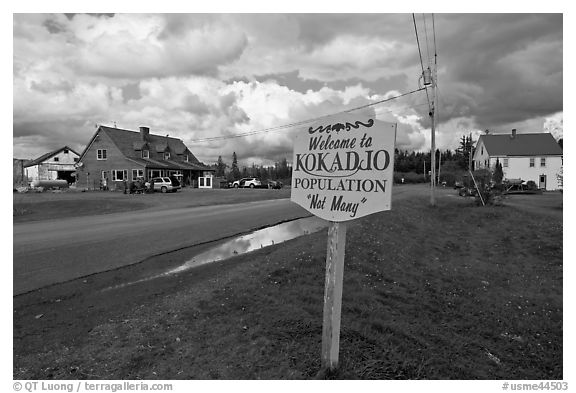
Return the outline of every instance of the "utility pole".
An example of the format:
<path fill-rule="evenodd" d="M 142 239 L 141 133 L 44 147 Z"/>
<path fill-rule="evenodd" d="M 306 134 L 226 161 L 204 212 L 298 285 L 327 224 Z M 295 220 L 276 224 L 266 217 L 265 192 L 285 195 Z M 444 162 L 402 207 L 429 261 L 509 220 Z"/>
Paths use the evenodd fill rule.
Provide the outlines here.
<path fill-rule="evenodd" d="M 431 119 L 431 148 L 432 152 L 431 163 L 431 171 L 432 169 L 431 178 L 431 198 L 430 200 L 431 206 L 436 206 L 435 195 L 436 171 L 435 142 L 435 133 L 434 110 L 434 99 L 432 98 L 432 109 L 430 113 Z M 432 92 L 433 90 L 432 97 L 434 96 L 434 84 L 432 84 Z"/>
<path fill-rule="evenodd" d="M 430 108 L 429 114 L 431 121 L 431 186 L 430 203 L 432 207 L 436 206 L 435 189 L 436 176 L 435 141 L 435 84 L 430 67 L 423 72 L 424 85 L 426 86 L 430 85 L 432 93 L 432 100 L 430 104 Z"/>

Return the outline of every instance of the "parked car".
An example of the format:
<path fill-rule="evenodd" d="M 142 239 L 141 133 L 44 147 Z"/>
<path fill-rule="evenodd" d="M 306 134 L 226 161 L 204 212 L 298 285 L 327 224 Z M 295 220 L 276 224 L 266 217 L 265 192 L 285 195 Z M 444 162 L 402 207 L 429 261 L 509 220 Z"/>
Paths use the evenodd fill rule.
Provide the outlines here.
<path fill-rule="evenodd" d="M 280 189 L 283 187 L 283 183 L 280 181 L 268 181 L 268 188 L 273 189 Z"/>
<path fill-rule="evenodd" d="M 177 190 L 181 188 L 180 183 L 176 179 L 172 179 L 168 177 L 154 177 L 156 178 L 151 178 L 146 184 L 148 188 L 153 183 L 153 191 L 161 191 L 162 193 L 171 192 L 177 192 Z"/>
<path fill-rule="evenodd" d="M 262 186 L 261 180 L 257 178 L 253 177 L 249 178 L 243 178 L 239 180 L 233 182 L 232 185 L 233 188 L 261 188 Z"/>

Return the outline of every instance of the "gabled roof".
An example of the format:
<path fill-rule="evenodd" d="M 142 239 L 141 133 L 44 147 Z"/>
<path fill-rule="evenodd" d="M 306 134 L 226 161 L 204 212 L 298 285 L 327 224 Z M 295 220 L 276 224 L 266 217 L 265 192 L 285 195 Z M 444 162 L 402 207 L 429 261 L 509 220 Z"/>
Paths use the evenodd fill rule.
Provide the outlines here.
<path fill-rule="evenodd" d="M 127 157 L 136 157 L 135 150 L 138 146 L 141 149 L 144 145 L 140 132 L 121 129 L 103 126 L 99 128 L 108 135 L 123 154 Z M 164 152 L 167 146 L 170 151 L 176 154 L 182 154 L 188 150 L 186 146 L 181 139 L 170 137 L 151 134 L 147 134 L 146 141 L 151 151 Z M 189 151 L 189 161 L 200 164 L 199 160 Z"/>
<path fill-rule="evenodd" d="M 122 153 L 125 157 L 144 166 L 152 168 L 175 168 L 191 170 L 198 170 L 211 171 L 212 169 L 202 164 L 190 151 L 180 139 L 164 136 L 149 134 L 146 137 L 146 141 L 143 141 L 140 132 L 121 129 L 103 126 L 99 126 L 99 130 L 105 133 Z M 162 160 L 141 158 L 140 152 L 143 147 L 147 147 L 151 150 L 161 152 L 168 150 L 178 155 L 186 153 L 189 155 L 189 162 L 184 162 L 169 160 Z M 89 148 L 91 141 L 87 146 L 82 154 L 84 154 Z"/>
<path fill-rule="evenodd" d="M 513 138 L 511 134 L 493 134 L 481 135 L 478 142 L 483 141 L 486 150 L 490 156 L 537 156 L 562 155 L 563 151 L 554 138 L 550 133 L 531 133 L 519 134 L 517 133 Z"/>
<path fill-rule="evenodd" d="M 129 159 L 139 164 L 148 168 L 174 168 L 186 170 L 195 170 L 212 171 L 216 171 L 211 168 L 198 163 L 187 162 L 183 162 L 170 160 L 162 160 L 154 159 L 136 158 L 130 157 Z"/>
<path fill-rule="evenodd" d="M 24 164 L 24 167 L 28 167 L 38 165 L 52 157 L 56 155 L 62 151 L 66 149 L 70 151 L 79 156 L 79 155 L 76 151 L 66 146 L 63 147 L 58 149 L 51 152 L 45 154 L 35 159 L 29 161 Z"/>
<path fill-rule="evenodd" d="M 133 149 L 136 150 L 143 150 L 148 147 L 147 144 L 147 142 L 145 141 L 139 140 L 141 141 L 133 142 Z"/>

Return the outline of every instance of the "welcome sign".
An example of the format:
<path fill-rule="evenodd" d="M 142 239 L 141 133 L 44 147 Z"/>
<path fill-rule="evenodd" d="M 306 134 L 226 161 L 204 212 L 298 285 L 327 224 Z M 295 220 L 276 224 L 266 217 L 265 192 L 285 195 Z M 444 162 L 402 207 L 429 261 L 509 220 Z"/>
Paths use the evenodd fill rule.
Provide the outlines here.
<path fill-rule="evenodd" d="M 377 212 L 391 209 L 391 200 L 395 141 L 396 137 L 396 124 L 383 122 L 367 116 L 347 114 L 343 114 L 330 117 L 315 123 L 296 137 L 294 148 L 291 200 L 317 216 L 329 221 L 338 222 L 351 220 Z"/>

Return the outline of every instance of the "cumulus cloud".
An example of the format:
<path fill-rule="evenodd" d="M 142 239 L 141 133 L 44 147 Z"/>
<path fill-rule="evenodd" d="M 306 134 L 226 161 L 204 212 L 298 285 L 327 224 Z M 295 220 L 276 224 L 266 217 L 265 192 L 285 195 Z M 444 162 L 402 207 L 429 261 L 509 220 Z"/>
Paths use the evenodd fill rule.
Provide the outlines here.
<path fill-rule="evenodd" d="M 214 162 L 220 154 L 226 159 L 235 151 L 244 164 L 272 162 L 290 156 L 295 128 L 243 137 L 202 143 L 196 140 L 263 129 L 301 121 L 386 99 L 417 88 L 421 70 L 411 14 L 235 14 L 127 14 L 105 15 L 14 14 L 14 79 L 13 83 L 14 123 L 14 154 L 28 159 L 65 144 L 82 151 L 98 122 L 130 129 L 147 124 L 154 132 L 182 138 L 203 161 Z M 521 132 L 549 131 L 562 136 L 562 56 L 562 14 L 531 15 L 503 14 L 477 15 L 435 14 L 435 26 L 438 48 L 437 146 L 455 149 L 461 135 L 486 129 L 506 132 L 515 127 Z M 427 150 L 430 143 L 430 121 L 425 93 L 421 92 L 369 108 L 381 120 L 398 123 L 397 147 L 404 149 Z M 425 67 L 434 63 L 430 14 L 425 33 L 423 15 L 416 15 Z"/>

